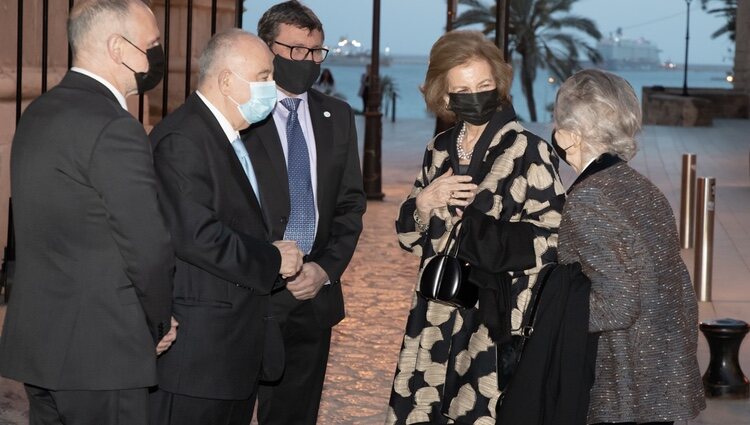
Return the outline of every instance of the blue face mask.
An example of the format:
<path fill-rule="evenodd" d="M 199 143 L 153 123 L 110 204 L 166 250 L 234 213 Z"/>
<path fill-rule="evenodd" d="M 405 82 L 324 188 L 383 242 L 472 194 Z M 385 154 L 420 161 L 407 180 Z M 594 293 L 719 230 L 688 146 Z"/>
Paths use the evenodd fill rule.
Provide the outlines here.
<path fill-rule="evenodd" d="M 277 93 L 275 81 L 250 82 L 245 80 L 232 71 L 239 79 L 249 84 L 250 91 L 250 98 L 246 103 L 240 104 L 234 100 L 231 96 L 227 96 L 236 104 L 239 111 L 243 117 L 250 125 L 264 120 L 274 109 L 277 99 Z"/>

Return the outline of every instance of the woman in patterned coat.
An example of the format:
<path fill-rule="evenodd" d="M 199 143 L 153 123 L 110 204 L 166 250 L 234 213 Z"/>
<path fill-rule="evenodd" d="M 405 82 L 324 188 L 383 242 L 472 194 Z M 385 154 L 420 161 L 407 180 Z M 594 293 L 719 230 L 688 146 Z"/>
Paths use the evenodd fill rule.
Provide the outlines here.
<path fill-rule="evenodd" d="M 671 423 L 695 417 L 705 406 L 703 390 L 696 357 L 698 321 L 697 303 L 688 272 L 681 258 L 675 221 L 670 205 L 658 188 L 625 163 L 637 152 L 635 136 L 640 128 L 641 116 L 638 100 L 631 86 L 619 76 L 598 70 L 584 70 L 569 78 L 559 89 L 554 112 L 555 126 L 553 142 L 557 151 L 580 175 L 570 188 L 559 232 L 560 263 L 581 262 L 583 272 L 591 279 L 589 332 L 600 332 L 594 385 L 591 391 L 588 423 L 635 424 Z"/>
<path fill-rule="evenodd" d="M 428 108 L 442 118 L 458 122 L 454 128 L 439 135 L 427 145 L 423 163 L 411 193 L 401 207 L 396 226 L 402 248 L 420 257 L 422 266 L 445 247 L 454 223 L 463 216 L 463 227 L 471 217 L 472 230 L 462 237 L 461 245 L 473 259 L 471 276 L 479 276 L 480 298 L 476 308 L 458 308 L 428 300 L 415 292 L 399 358 L 386 420 L 387 424 L 431 423 L 494 424 L 499 396 L 496 346 L 509 339 L 512 332 L 518 333 L 538 272 L 545 264 L 556 261 L 557 230 L 564 199 L 564 190 L 557 173 L 554 154 L 547 143 L 521 126 L 508 99 L 512 74 L 511 67 L 503 61 L 501 52 L 479 32 L 455 31 L 444 35 L 433 45 L 423 91 Z"/>

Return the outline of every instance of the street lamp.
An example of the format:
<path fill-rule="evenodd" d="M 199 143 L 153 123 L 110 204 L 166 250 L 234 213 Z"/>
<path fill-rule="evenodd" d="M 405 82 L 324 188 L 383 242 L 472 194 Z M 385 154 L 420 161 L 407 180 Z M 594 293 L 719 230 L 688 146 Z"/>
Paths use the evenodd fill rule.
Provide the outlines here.
<path fill-rule="evenodd" d="M 683 83 L 683 87 L 682 96 L 688 96 L 687 80 L 688 64 L 689 35 L 690 31 L 689 29 L 690 19 L 690 5 L 692 0 L 685 0 L 687 8 L 686 38 L 685 49 L 684 74 Z"/>
<path fill-rule="evenodd" d="M 373 0 L 373 17 L 371 63 L 369 71 L 369 90 L 366 108 L 364 112 L 365 118 L 365 137 L 363 159 L 363 184 L 366 197 L 373 200 L 382 200 L 384 196 L 382 189 L 382 172 L 381 155 L 382 133 L 381 93 L 379 74 L 380 24 L 380 0 Z M 353 45 L 356 40 L 352 40 Z"/>
<path fill-rule="evenodd" d="M 446 22 L 445 33 L 449 32 L 453 30 L 453 26 L 457 12 L 457 6 L 458 0 L 447 0 L 447 5 Z M 450 122 L 443 119 L 437 116 L 436 119 L 434 131 L 434 135 L 441 133 L 450 128 L 456 123 L 454 122 Z"/>
<path fill-rule="evenodd" d="M 510 0 L 496 0 L 496 17 L 495 36 L 496 44 L 503 53 L 503 57 L 506 62 L 510 63 L 508 44 L 509 25 L 510 5 Z"/>

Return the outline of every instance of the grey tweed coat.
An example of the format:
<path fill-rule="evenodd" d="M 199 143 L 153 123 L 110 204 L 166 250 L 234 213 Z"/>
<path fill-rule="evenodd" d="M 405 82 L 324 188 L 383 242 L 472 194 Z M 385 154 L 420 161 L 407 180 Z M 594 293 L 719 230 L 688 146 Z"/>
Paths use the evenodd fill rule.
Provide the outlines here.
<path fill-rule="evenodd" d="M 660 191 L 646 178 L 615 157 L 605 154 L 588 167 L 570 189 L 559 229 L 559 258 L 562 263 L 581 262 L 584 273 L 592 280 L 589 332 L 600 332 L 595 381 L 591 394 L 588 423 L 611 422 L 657 422 L 682 420 L 695 417 L 705 406 L 703 390 L 696 357 L 698 320 L 697 303 L 688 272 L 681 258 L 674 216 L 668 202 Z"/>

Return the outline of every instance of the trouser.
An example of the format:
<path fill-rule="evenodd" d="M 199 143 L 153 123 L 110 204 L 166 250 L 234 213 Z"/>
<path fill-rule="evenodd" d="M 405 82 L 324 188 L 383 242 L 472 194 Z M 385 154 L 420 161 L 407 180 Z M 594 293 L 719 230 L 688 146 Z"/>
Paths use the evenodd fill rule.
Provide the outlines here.
<path fill-rule="evenodd" d="M 311 425 L 316 424 L 327 363 L 331 334 L 331 328 L 320 329 L 311 301 L 297 301 L 286 289 L 272 296 L 274 315 L 281 328 L 284 341 L 285 359 L 285 369 L 281 380 L 273 382 L 261 382 L 258 394 L 258 420 L 260 425 Z"/>
<path fill-rule="evenodd" d="M 628 422 L 624 423 L 604 423 L 594 424 L 597 425 L 672 425 L 675 423 L 673 422 L 655 422 L 641 423 L 631 422 Z"/>
<path fill-rule="evenodd" d="M 148 388 L 143 388 L 120 390 L 105 390 L 101 391 L 87 390 L 50 390 L 26 384 L 25 388 L 29 402 L 29 425 L 36 425 L 148 425 Z"/>
<path fill-rule="evenodd" d="M 248 399 L 238 400 L 225 400 L 200 398 L 171 393 L 163 390 L 156 390 L 150 394 L 151 421 L 149 425 L 247 425 L 251 422 L 255 398 L 255 394 Z"/>

